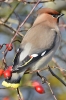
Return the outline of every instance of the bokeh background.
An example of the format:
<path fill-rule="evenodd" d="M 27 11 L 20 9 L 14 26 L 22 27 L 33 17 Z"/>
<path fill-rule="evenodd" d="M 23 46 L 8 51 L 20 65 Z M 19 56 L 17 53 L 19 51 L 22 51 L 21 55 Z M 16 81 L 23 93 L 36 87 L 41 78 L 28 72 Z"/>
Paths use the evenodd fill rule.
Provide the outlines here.
<path fill-rule="evenodd" d="M 18 28 L 19 24 L 21 24 L 25 18 L 31 10 L 35 4 L 31 4 L 20 2 L 17 0 L 6 0 L 6 2 L 0 2 L 0 44 L 7 43 L 9 43 L 10 42 L 12 37 L 13 37 L 15 32 L 13 31 L 16 30 Z M 51 8 L 56 10 L 60 12 L 65 14 L 60 20 L 60 24 L 65 24 L 66 22 L 66 0 L 56 0 L 52 2 L 52 1 L 46 3 L 42 3 L 38 4 L 38 5 L 35 9 L 31 15 L 28 19 L 27 21 L 20 30 L 20 34 L 21 34 L 25 35 L 27 30 L 32 26 L 33 22 L 37 16 L 36 11 L 41 8 L 43 7 L 44 8 Z M 48 86 L 46 84 L 42 84 L 43 88 L 44 86 L 45 92 L 44 94 L 40 94 L 36 92 L 33 88 L 26 86 L 21 87 L 20 89 L 22 94 L 24 98 L 24 100 L 54 100 L 53 96 L 50 91 Z M 47 78 L 51 85 L 53 91 L 57 98 L 57 100 L 66 100 L 66 87 L 55 78 L 52 76 L 48 70 L 45 70 L 41 72 L 41 75 L 45 76 Z M 56 60 L 57 65 L 65 69 L 66 69 L 66 29 L 62 27 L 60 28 L 61 34 L 61 36 L 62 40 L 59 48 L 56 53 L 54 57 L 55 62 Z M 16 90 L 14 89 L 0 89 L 0 100 L 5 100 L 2 98 L 7 97 L 9 97 L 9 100 L 18 100 Z M 14 47 L 12 51 L 8 52 L 7 57 L 6 55 L 7 66 L 12 65 L 14 56 L 15 56 L 15 52 L 19 47 L 20 43 L 16 42 L 13 45 Z M 24 75 L 24 77 L 22 79 L 23 84 L 27 83 L 31 80 L 35 80 L 40 82 L 41 84 L 41 79 L 35 74 L 26 74 L 28 75 Z M 59 70 L 54 68 L 55 69 L 52 69 L 56 74 L 66 82 L 65 76 L 64 78 L 63 76 Z M 0 51 L 0 67 L 4 67 L 2 65 L 2 61 L 3 55 L 2 53 L 5 49 L 5 45 Z M 0 87 L 2 88 L 3 86 L 1 84 L 4 79 L 3 77 L 0 77 Z M 49 64 L 51 66 L 56 66 L 52 60 Z M 22 40 L 22 38 L 19 34 L 16 38 L 17 39 Z M 27 0 L 25 1 L 30 1 L 30 2 L 34 1 L 38 1 L 36 0 Z M 43 1 L 45 0 L 41 0 Z"/>

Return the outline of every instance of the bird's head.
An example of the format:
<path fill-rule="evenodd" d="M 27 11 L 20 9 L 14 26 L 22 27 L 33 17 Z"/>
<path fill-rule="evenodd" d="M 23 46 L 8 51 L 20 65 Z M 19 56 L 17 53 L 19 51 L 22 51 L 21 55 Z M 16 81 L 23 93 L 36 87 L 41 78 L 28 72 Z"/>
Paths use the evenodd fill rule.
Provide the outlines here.
<path fill-rule="evenodd" d="M 55 10 L 48 8 L 43 8 L 37 11 L 38 16 L 37 19 L 36 19 L 34 24 L 40 23 L 47 20 L 48 21 L 51 23 L 58 23 L 59 22 L 59 18 L 65 14 L 62 14 Z"/>
<path fill-rule="evenodd" d="M 55 10 L 48 8 L 43 8 L 37 11 L 39 12 L 36 13 L 40 14 L 44 14 L 42 13 L 48 14 L 52 16 L 57 19 L 58 19 L 65 14 L 62 14 Z"/>

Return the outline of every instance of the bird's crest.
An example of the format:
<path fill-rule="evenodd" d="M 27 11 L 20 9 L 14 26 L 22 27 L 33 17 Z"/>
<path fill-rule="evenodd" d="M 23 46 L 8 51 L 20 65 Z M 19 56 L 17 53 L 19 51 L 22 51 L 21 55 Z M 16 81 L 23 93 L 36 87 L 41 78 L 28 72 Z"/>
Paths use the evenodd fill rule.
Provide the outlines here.
<path fill-rule="evenodd" d="M 54 14 L 59 15 L 60 13 L 55 10 L 48 8 L 43 8 L 39 10 L 38 9 L 37 14 L 41 15 L 39 14 L 45 13 L 50 14 Z"/>

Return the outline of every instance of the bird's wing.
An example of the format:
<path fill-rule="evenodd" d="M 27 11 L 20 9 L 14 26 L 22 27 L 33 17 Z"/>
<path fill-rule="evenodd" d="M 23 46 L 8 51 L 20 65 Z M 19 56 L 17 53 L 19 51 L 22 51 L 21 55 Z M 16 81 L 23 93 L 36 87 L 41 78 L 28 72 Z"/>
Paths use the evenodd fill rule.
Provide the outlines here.
<path fill-rule="evenodd" d="M 19 60 L 19 56 L 17 52 L 15 59 L 14 60 L 13 68 L 13 72 L 17 72 L 15 71 L 20 72 L 18 71 L 23 70 L 28 66 L 30 65 L 28 64 L 31 64 L 37 61 L 41 58 L 47 54 L 51 51 L 51 47 L 50 49 L 42 50 L 42 51 L 38 53 L 34 53 L 34 51 L 31 55 L 27 55 L 20 63 Z M 26 71 L 28 69 L 27 67 Z"/>
<path fill-rule="evenodd" d="M 23 42 L 22 46 L 23 44 L 23 48 L 21 47 L 17 53 L 15 58 L 14 61 L 13 67 L 13 71 L 20 71 L 26 68 L 27 71 L 28 67 L 27 69 L 26 67 L 35 62 L 44 56 L 48 54 L 51 50 L 52 49 L 54 48 L 56 39 L 57 33 L 56 31 L 51 29 L 48 27 L 48 31 L 49 29 L 48 34 L 46 30 L 45 31 L 46 27 L 44 27 L 44 29 L 43 28 L 43 25 L 40 25 L 39 27 L 39 24 L 37 28 L 37 24 L 36 26 L 31 28 L 27 33 L 24 38 L 22 44 Z M 26 44 L 29 43 L 31 42 L 32 46 L 31 44 L 32 49 L 31 47 L 30 50 L 31 51 L 26 53 L 23 51 L 29 51 L 25 49 L 29 49 L 28 47 L 26 48 Z M 31 33 L 33 29 L 34 31 L 35 29 L 36 27 L 36 32 L 35 34 L 35 30 L 34 32 L 31 37 Z M 39 41 L 36 40 L 38 37 L 39 34 L 40 36 L 39 35 Z M 43 42 L 42 45 L 41 43 L 41 38 L 43 41 Z M 33 35 L 38 34 L 37 36 L 35 36 Z M 34 49 L 34 44 L 36 46 Z M 42 38 L 43 35 L 45 37 Z M 22 59 L 21 61 L 20 56 Z M 50 31 L 51 35 L 49 33 Z M 43 39 L 47 38 L 46 39 L 46 40 Z M 23 43 L 24 41 L 25 43 L 25 44 Z M 29 33 L 29 38 L 28 36 Z M 37 44 L 38 41 L 38 46 Z M 40 31 L 39 29 L 40 27 Z M 43 29 L 43 30 L 44 31 L 41 30 Z M 41 32 L 41 31 L 43 32 L 41 33 Z M 42 35 L 42 36 L 40 35 L 43 34 Z M 32 42 L 31 40 L 32 38 Z M 46 42 L 45 44 L 44 41 L 45 42 Z M 43 46 L 43 43 L 44 43 L 44 44 Z M 19 60 L 20 58 L 20 61 Z"/>

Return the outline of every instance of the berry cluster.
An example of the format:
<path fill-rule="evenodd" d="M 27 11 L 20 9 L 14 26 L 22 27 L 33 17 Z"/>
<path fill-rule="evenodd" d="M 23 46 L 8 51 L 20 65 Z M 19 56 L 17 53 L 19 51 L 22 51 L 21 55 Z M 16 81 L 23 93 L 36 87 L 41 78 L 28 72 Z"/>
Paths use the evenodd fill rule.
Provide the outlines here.
<path fill-rule="evenodd" d="M 12 73 L 12 66 L 9 66 L 6 70 L 0 69 L 0 76 L 2 76 L 3 74 L 4 78 L 9 79 L 11 77 Z M 10 44 L 4 44 L 0 45 L 0 49 L 5 45 L 7 51 L 11 51 L 13 48 L 13 47 L 12 43 L 8 43 Z"/>
<path fill-rule="evenodd" d="M 12 73 L 12 66 L 9 66 L 6 70 L 0 69 L 0 76 L 2 76 L 3 74 L 4 78 L 9 79 L 11 77 Z"/>

